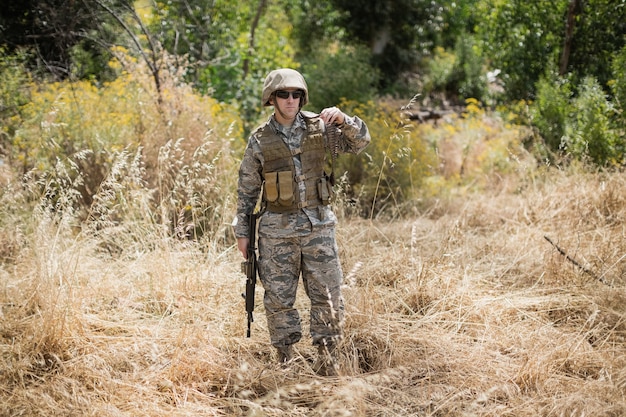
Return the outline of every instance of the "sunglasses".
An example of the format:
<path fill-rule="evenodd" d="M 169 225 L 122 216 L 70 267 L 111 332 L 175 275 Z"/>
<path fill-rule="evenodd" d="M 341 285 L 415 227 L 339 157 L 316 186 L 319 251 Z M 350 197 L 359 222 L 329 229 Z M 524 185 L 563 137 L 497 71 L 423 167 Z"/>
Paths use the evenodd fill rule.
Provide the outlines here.
<path fill-rule="evenodd" d="M 300 90 L 292 91 L 281 90 L 277 90 L 275 93 L 276 97 L 280 98 L 281 99 L 288 99 L 290 94 L 293 99 L 300 99 L 304 94 L 304 92 Z"/>

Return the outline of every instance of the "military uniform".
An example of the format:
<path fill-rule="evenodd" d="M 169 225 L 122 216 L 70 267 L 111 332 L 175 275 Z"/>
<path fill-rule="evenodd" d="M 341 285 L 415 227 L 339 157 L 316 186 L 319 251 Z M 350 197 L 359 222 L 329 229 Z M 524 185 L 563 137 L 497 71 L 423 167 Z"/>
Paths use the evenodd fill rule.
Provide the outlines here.
<path fill-rule="evenodd" d="M 328 196 L 330 179 L 323 170 L 329 141 L 324 122 L 315 114 L 299 111 L 290 127 L 281 126 L 274 115 L 251 134 L 240 166 L 238 188 L 237 221 L 234 230 L 237 238 L 245 237 L 248 231 L 247 214 L 252 212 L 262 191 L 266 210 L 260 217 L 258 230 L 259 276 L 264 289 L 264 301 L 271 343 L 278 348 L 290 346 L 299 341 L 302 335 L 300 316 L 294 306 L 299 278 L 301 274 L 305 291 L 311 301 L 310 328 L 313 345 L 334 347 L 341 337 L 344 315 L 344 307 L 340 287 L 343 279 L 335 236 L 336 217 L 331 208 Z M 369 144 L 370 136 L 366 125 L 359 117 L 346 117 L 340 128 L 341 132 L 336 149 L 339 153 L 359 153 Z M 287 78 L 282 87 L 299 87 L 289 83 Z M 266 99 L 267 87 L 264 91 L 264 105 Z"/>

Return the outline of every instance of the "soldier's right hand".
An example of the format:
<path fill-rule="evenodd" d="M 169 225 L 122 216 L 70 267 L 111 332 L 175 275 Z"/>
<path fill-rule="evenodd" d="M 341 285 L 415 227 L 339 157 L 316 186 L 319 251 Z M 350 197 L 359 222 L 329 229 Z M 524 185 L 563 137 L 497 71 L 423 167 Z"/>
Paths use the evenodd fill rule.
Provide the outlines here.
<path fill-rule="evenodd" d="M 243 257 L 247 260 L 247 249 L 249 242 L 249 238 L 245 237 L 239 237 L 238 239 L 237 237 L 237 242 L 238 250 L 242 253 Z"/>

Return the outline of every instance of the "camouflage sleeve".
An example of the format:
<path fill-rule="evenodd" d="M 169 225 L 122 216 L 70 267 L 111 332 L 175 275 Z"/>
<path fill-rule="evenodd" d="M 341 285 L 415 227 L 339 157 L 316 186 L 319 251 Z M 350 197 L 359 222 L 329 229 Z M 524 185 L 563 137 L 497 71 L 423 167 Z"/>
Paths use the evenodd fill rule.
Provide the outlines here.
<path fill-rule="evenodd" d="M 248 222 L 247 215 L 253 211 L 257 202 L 262 186 L 262 158 L 260 148 L 256 142 L 255 138 L 251 137 L 248 142 L 239 170 L 238 187 L 237 218 L 234 227 L 234 232 L 236 237 L 243 237 L 247 236 L 248 230 Z"/>
<path fill-rule="evenodd" d="M 346 117 L 343 125 L 340 126 L 343 140 L 339 142 L 341 147 L 340 151 L 344 153 L 349 153 L 358 154 L 370 143 L 371 139 L 369 131 L 367 126 L 363 120 L 356 116 Z"/>

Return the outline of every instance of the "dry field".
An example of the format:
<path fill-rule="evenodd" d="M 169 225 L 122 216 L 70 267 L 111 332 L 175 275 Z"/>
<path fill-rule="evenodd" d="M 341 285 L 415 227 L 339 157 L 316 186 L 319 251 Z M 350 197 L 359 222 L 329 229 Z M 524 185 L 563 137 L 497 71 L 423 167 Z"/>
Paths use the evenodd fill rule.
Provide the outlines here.
<path fill-rule="evenodd" d="M 247 339 L 239 256 L 231 243 L 203 247 L 190 243 L 173 242 L 139 226 L 127 226 L 117 252 L 104 251 L 100 239 L 73 233 L 43 220 L 34 221 L 32 234 L 15 237 L 10 226 L 2 230 L 3 253 L 11 253 L 10 242 L 22 242 L 21 250 L 0 264 L 0 416 L 469 416 L 626 416 L 626 175 L 570 174 L 553 171 L 509 184 L 503 179 L 494 183 L 491 191 L 477 195 L 461 192 L 445 201 L 436 202 L 413 218 L 393 221 L 343 219 L 337 232 L 345 271 L 346 333 L 341 352 L 342 377 L 320 378 L 310 370 L 314 351 L 306 337 L 297 347 L 298 359 L 287 369 L 278 368 L 268 342 L 259 287 L 251 339 Z M 306 321 L 307 300 L 303 293 L 298 301 Z"/>

